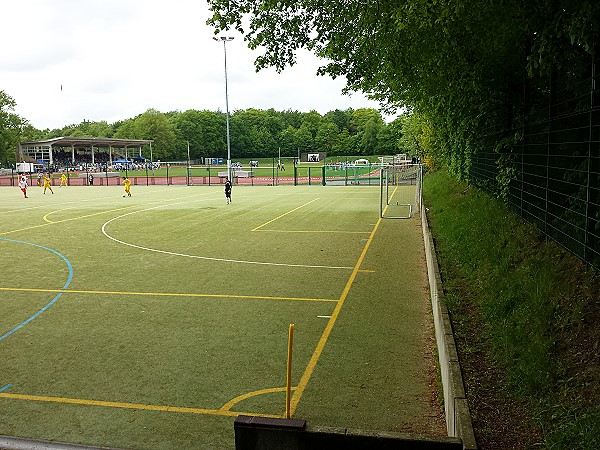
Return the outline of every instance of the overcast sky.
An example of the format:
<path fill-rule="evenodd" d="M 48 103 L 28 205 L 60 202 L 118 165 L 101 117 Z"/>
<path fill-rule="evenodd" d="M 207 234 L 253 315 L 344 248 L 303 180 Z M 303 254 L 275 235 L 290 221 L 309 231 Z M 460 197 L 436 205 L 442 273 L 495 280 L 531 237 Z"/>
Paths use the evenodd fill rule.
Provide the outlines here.
<path fill-rule="evenodd" d="M 133 117 L 151 108 L 164 112 L 189 109 L 225 111 L 224 53 L 222 43 L 213 41 L 213 30 L 205 24 L 209 14 L 205 0 L 20 0 L 2 2 L 0 8 L 2 23 L 0 30 L 0 87 L 17 102 L 16 113 L 27 119 L 38 129 L 57 128 L 85 120 L 113 122 Z M 278 74 L 272 69 L 255 72 L 253 62 L 257 54 L 248 49 L 241 35 L 230 32 L 235 39 L 227 44 L 227 59 L 229 111 L 250 108 L 305 111 L 315 110 L 322 114 L 335 109 L 372 107 L 379 110 L 379 105 L 360 94 L 342 95 L 345 80 L 316 76 L 320 61 L 309 53 L 300 54 L 297 65 Z"/>

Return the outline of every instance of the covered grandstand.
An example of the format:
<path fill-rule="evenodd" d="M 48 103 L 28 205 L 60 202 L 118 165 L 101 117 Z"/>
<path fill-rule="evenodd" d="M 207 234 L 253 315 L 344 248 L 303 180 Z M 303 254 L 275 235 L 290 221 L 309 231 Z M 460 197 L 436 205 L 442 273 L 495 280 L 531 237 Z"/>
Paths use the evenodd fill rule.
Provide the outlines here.
<path fill-rule="evenodd" d="M 122 158 L 129 159 L 129 157 L 142 157 L 142 148 L 148 144 L 150 160 L 152 157 L 152 140 L 132 139 L 99 138 L 91 137 L 58 137 L 45 140 L 23 142 L 19 144 L 16 157 L 18 162 L 34 162 L 40 164 L 47 164 L 51 166 L 64 165 L 74 165 L 83 161 L 93 164 L 100 163 L 107 163 L 112 166 L 114 154 L 115 159 Z"/>

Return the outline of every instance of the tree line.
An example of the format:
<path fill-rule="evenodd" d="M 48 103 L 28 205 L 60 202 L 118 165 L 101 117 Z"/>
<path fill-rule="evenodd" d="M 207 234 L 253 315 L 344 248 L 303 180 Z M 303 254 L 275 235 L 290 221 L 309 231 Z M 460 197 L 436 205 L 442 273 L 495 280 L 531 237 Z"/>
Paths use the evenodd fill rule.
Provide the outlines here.
<path fill-rule="evenodd" d="M 276 157 L 281 150 L 281 156 L 296 156 L 300 153 L 313 151 L 326 152 L 330 155 L 352 155 L 363 156 L 400 153 L 402 138 L 402 122 L 400 118 L 386 125 L 380 112 L 372 108 L 335 110 L 322 115 L 315 111 L 308 112 L 251 109 L 233 111 L 230 115 L 230 142 L 232 159 L 243 158 Z M 5 91 L 0 91 L 0 162 L 6 164 L 15 161 L 15 149 L 19 142 L 66 136 L 142 139 L 153 139 L 153 158 L 163 160 L 185 160 L 189 156 L 194 160 L 206 157 L 227 157 L 226 131 L 226 114 L 220 111 L 196 110 L 161 112 L 151 108 L 135 117 L 110 124 L 105 121 L 85 121 L 57 129 L 39 130 L 14 113 L 15 103 Z"/>
<path fill-rule="evenodd" d="M 348 91 L 360 91 L 396 110 L 406 108 L 413 133 L 406 143 L 428 154 L 438 162 L 447 165 L 458 177 L 468 180 L 472 155 L 477 151 L 476 137 L 493 129 L 510 130 L 527 112 L 527 95 L 544 94 L 556 69 L 571 74 L 574 67 L 590 60 L 599 47 L 600 2 L 593 0 L 572 0 L 492 1 L 470 0 L 443 1 L 433 0 L 375 1 L 308 0 L 252 1 L 208 0 L 212 15 L 207 23 L 218 33 L 233 29 L 242 33 L 250 48 L 261 53 L 254 62 L 257 69 L 272 67 L 279 71 L 296 63 L 296 50 L 303 48 L 323 58 L 320 74 L 346 78 Z M 501 146 L 519 139 L 518 133 L 508 133 L 498 139 L 497 145 Z"/>

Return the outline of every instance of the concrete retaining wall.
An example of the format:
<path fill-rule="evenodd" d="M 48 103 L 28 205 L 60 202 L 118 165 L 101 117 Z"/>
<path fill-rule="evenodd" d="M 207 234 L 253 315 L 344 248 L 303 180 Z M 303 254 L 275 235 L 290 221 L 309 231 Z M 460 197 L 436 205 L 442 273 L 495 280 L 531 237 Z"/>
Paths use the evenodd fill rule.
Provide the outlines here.
<path fill-rule="evenodd" d="M 426 209 L 422 208 L 421 213 L 423 233 L 428 271 L 431 301 L 433 313 L 439 362 L 443 388 L 446 420 L 448 436 L 461 438 L 464 450 L 476 450 L 477 446 L 466 396 L 451 323 L 447 307 L 444 298 L 440 273 L 432 236 L 427 221 Z"/>

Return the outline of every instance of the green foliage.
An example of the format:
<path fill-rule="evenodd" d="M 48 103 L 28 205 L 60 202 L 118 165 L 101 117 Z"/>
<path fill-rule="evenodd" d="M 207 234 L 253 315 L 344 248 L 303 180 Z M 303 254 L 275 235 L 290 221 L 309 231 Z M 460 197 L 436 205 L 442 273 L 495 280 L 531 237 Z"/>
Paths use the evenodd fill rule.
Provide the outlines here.
<path fill-rule="evenodd" d="M 584 321 L 597 328 L 592 312 L 597 298 L 593 290 L 594 278 L 580 269 L 577 260 L 552 243 L 543 243 L 534 229 L 517 218 L 502 201 L 464 183 L 452 179 L 443 171 L 436 171 L 426 177 L 423 184 L 445 288 L 454 313 L 468 299 L 474 299 L 475 309 L 481 310 L 485 326 L 480 330 L 468 330 L 474 336 L 483 335 L 492 342 L 494 360 L 499 361 L 506 372 L 507 386 L 515 396 L 526 400 L 537 413 L 544 427 L 548 448 L 559 449 L 576 448 L 587 449 L 598 448 L 598 412 L 592 401 L 598 396 L 598 387 L 588 373 L 587 363 L 593 360 L 595 349 L 576 343 Z M 571 355 L 573 346 L 581 353 L 576 357 Z M 575 360 L 566 362 L 566 355 Z M 587 395 L 579 393 L 585 387 Z M 461 320 L 460 316 L 454 316 L 454 320 Z"/>
<path fill-rule="evenodd" d="M 490 332 L 500 359 L 513 370 L 511 381 L 519 392 L 530 395 L 540 391 L 550 391 L 558 369 L 549 359 L 552 348 L 552 329 L 551 321 L 554 305 L 547 296 L 557 288 L 552 281 L 552 263 L 537 259 L 532 255 L 527 254 L 532 233 L 527 227 L 520 225 L 516 217 L 509 213 L 501 202 L 473 189 L 467 191 L 465 185 L 451 182 L 438 172 L 427 178 L 425 194 L 433 200 L 429 201 L 434 232 L 441 260 L 454 260 L 452 277 L 463 277 L 472 283 L 483 313 L 490 325 Z M 466 195 L 448 195 L 448 184 L 452 193 L 465 189 Z M 525 348 L 522 342 L 529 342 Z"/>
<path fill-rule="evenodd" d="M 154 139 L 153 145 L 154 157 L 156 159 L 169 160 L 174 159 L 175 153 L 174 151 L 176 138 L 174 129 L 172 124 L 168 119 L 166 115 L 154 109 L 149 109 L 134 119 L 132 129 L 134 135 L 127 137 L 141 139 Z"/>
<path fill-rule="evenodd" d="M 579 450 L 595 450 L 600 448 L 600 411 L 589 413 L 572 417 L 565 423 L 556 430 L 551 433 L 546 440 L 546 447 L 550 450 L 560 449 Z"/>
<path fill-rule="evenodd" d="M 186 155 L 188 141 L 190 145 L 190 155 L 191 159 L 196 159 L 221 154 L 223 148 L 226 148 L 226 133 L 224 132 L 226 125 L 225 114 L 218 112 L 189 110 L 181 113 L 174 113 L 170 120 L 174 127 L 176 135 L 176 155 Z"/>
<path fill-rule="evenodd" d="M 439 156 L 441 160 L 441 155 L 436 155 L 436 150 L 433 146 L 434 139 L 432 134 L 433 132 L 431 125 L 424 116 L 417 113 L 403 115 L 395 121 L 396 126 L 402 130 L 402 134 L 399 140 L 399 145 L 403 152 L 410 156 L 416 156 L 423 160 L 428 156 L 434 157 Z"/>
<path fill-rule="evenodd" d="M 494 126 L 509 128 L 511 119 L 502 112 L 513 109 L 516 117 L 522 107 L 523 85 L 527 82 L 531 90 L 544 90 L 547 74 L 554 68 L 568 65 L 575 55 L 590 56 L 600 21 L 600 3 L 592 0 L 536 0 L 531 2 L 462 0 L 451 2 L 432 0 L 411 0 L 399 2 L 349 2 L 337 0 L 251 1 L 208 0 L 213 16 L 207 22 L 217 33 L 233 27 L 244 34 L 250 48 L 262 50 L 255 62 L 256 68 L 274 67 L 280 71 L 296 62 L 296 50 L 304 48 L 323 58 L 324 64 L 317 72 L 334 77 L 343 76 L 347 81 L 347 90 L 359 90 L 382 102 L 390 111 L 406 106 L 431 127 L 431 156 L 439 163 L 444 162 L 460 179 L 469 180 L 472 155 L 478 150 L 473 144 L 475 136 Z M 370 153 L 372 141 L 367 135 L 362 142 L 362 153 Z M 501 177 L 511 176 L 506 171 Z"/>
<path fill-rule="evenodd" d="M 281 151 L 282 156 L 297 156 L 299 152 L 324 151 L 332 155 L 368 155 L 397 153 L 401 130 L 397 125 L 389 126 L 384 123 L 380 112 L 372 108 L 339 110 L 332 111 L 322 116 L 316 111 L 309 112 L 264 110 L 252 108 L 245 110 L 237 110 L 230 114 L 230 138 L 232 159 L 274 157 Z M 196 160 L 205 157 L 227 157 L 226 130 L 226 115 L 221 112 L 191 110 L 163 113 L 154 109 L 149 110 L 133 118 L 111 124 L 105 121 L 95 122 L 85 121 L 58 129 L 41 131 L 29 126 L 23 126 L 22 139 L 40 140 L 62 136 L 107 137 L 153 140 L 153 158 L 164 160 L 186 160 L 189 142 L 191 160 Z M 10 147 L 14 150 L 18 141 L 14 138 Z"/>
<path fill-rule="evenodd" d="M 0 165 L 15 160 L 15 150 L 22 133 L 24 127 L 28 125 L 26 121 L 13 112 L 16 106 L 16 102 L 4 91 L 0 90 Z"/>

